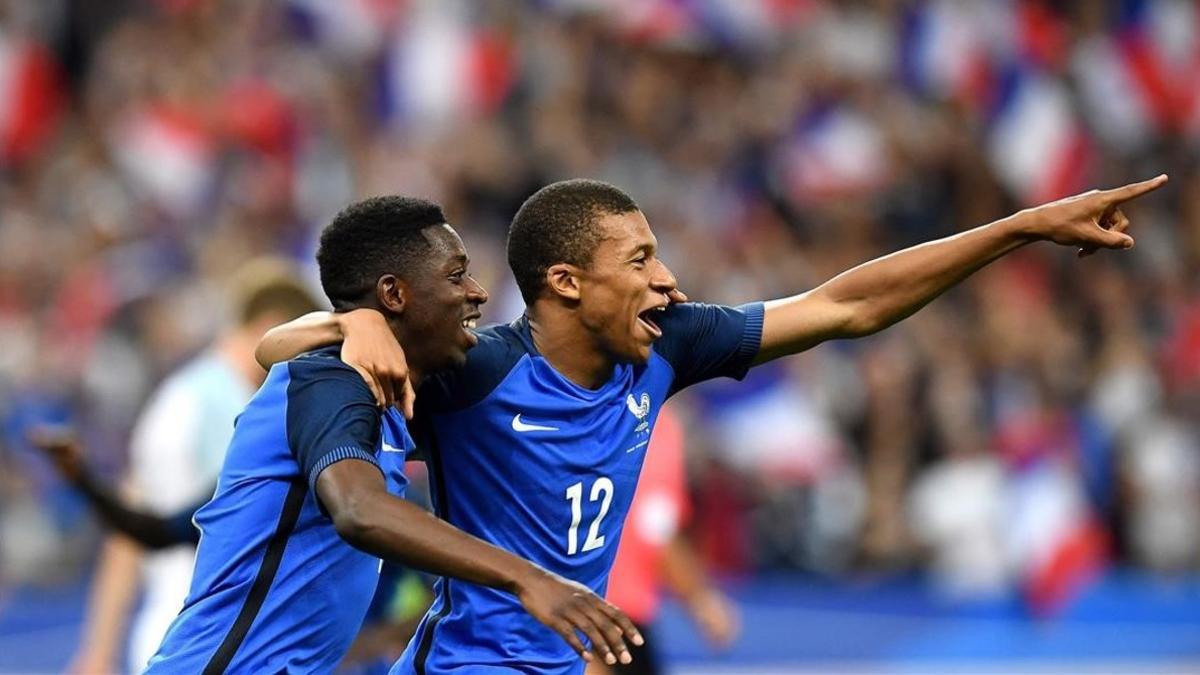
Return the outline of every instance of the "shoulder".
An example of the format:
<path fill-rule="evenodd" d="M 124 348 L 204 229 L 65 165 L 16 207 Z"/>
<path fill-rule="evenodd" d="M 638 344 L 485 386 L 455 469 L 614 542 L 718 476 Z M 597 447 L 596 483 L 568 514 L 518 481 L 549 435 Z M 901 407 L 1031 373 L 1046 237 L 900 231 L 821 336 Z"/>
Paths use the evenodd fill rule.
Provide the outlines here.
<path fill-rule="evenodd" d="M 419 389 L 417 399 L 418 411 L 441 412 L 465 408 L 483 399 L 500 384 L 529 351 L 529 343 L 523 331 L 523 322 L 519 320 L 511 324 L 494 325 L 475 331 L 479 342 L 468 352 L 466 361 L 463 366 L 438 373 L 427 379 Z"/>
<path fill-rule="evenodd" d="M 273 367 L 273 371 L 277 368 L 283 370 L 288 391 L 292 393 L 311 385 L 321 384 L 328 385 L 341 385 L 339 388 L 355 391 L 373 400 L 369 387 L 359 374 L 353 368 L 342 361 L 340 357 L 340 346 L 336 345 L 304 353 L 288 361 Z"/>
<path fill-rule="evenodd" d="M 688 302 L 669 305 L 658 319 L 663 335 L 655 344 L 655 350 L 670 360 L 678 352 L 705 346 L 696 341 L 718 338 L 740 342 L 747 332 L 761 332 L 763 303 L 754 303 L 738 306 L 731 306 L 694 302 Z"/>

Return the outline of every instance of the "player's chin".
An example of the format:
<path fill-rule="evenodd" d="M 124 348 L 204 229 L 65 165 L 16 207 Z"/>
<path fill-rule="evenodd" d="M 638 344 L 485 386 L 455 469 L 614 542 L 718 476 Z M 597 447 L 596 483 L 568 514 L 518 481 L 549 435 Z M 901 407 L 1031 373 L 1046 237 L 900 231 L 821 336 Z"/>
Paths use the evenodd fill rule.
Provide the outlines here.
<path fill-rule="evenodd" d="M 651 350 L 651 343 L 638 342 L 632 345 L 626 350 L 625 361 L 635 365 L 644 365 L 649 361 Z"/>

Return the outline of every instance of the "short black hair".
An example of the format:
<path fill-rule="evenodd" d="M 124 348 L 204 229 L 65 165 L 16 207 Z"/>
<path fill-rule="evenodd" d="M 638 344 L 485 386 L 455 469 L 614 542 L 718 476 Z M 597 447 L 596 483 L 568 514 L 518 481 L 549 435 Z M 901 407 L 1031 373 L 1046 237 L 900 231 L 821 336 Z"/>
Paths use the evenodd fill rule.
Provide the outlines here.
<path fill-rule="evenodd" d="M 539 190 L 527 199 L 517 212 L 510 227 L 507 244 L 508 261 L 526 305 L 532 305 L 544 287 L 546 270 L 554 264 L 567 263 L 586 268 L 592 263 L 595 250 L 603 237 L 597 223 L 603 215 L 619 215 L 639 210 L 638 206 L 628 194 L 613 185 L 596 180 L 572 179 L 551 184 Z"/>
<path fill-rule="evenodd" d="M 387 274 L 404 275 L 410 273 L 429 252 L 430 245 L 421 232 L 426 228 L 447 223 L 440 205 L 423 199 L 391 195 L 374 197 L 353 203 L 343 209 L 321 233 L 317 258 L 322 288 L 336 310 L 344 310 L 369 304 L 369 298 L 380 276 Z"/>

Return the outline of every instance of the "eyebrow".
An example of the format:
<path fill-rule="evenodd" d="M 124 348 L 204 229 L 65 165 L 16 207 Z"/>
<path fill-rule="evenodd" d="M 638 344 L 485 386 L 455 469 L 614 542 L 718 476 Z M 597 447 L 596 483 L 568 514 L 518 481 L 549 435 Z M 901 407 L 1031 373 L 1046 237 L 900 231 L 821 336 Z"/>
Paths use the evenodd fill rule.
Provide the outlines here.
<path fill-rule="evenodd" d="M 639 253 L 644 252 L 648 254 L 654 253 L 657 249 L 656 243 L 649 241 L 638 244 L 626 257 L 627 259 L 631 259 Z"/>

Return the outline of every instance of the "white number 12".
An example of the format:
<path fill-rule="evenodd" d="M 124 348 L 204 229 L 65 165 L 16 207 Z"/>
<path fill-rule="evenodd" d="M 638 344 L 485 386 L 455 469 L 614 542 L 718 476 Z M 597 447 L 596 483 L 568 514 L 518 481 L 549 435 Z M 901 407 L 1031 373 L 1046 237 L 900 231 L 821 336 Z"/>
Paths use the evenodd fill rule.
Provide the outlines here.
<path fill-rule="evenodd" d="M 589 529 L 587 538 L 582 547 L 582 552 L 586 552 L 602 547 L 605 542 L 605 536 L 599 533 L 599 527 L 611 504 L 614 488 L 612 481 L 607 477 L 601 476 L 596 479 L 592 486 L 590 494 L 590 501 L 595 502 L 602 499 L 599 513 L 593 521 Z M 566 491 L 566 498 L 571 502 L 572 520 L 568 535 L 568 555 L 573 555 L 579 552 L 577 531 L 582 518 L 583 483 L 579 482 L 570 486 Z"/>

